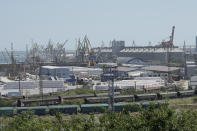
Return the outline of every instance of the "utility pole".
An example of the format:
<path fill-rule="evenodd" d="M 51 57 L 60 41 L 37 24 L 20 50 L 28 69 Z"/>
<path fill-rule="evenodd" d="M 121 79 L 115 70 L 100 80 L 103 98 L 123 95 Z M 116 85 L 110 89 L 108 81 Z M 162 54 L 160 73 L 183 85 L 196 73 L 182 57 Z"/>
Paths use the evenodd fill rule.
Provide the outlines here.
<path fill-rule="evenodd" d="M 21 89 L 21 85 L 20 81 L 21 79 L 21 75 L 19 73 L 18 77 L 19 81 L 19 96 L 22 96 L 23 95 Z"/>
<path fill-rule="evenodd" d="M 42 68 L 40 64 L 39 69 L 39 84 L 40 94 L 42 98 L 42 103 L 40 104 L 43 104 L 43 84 L 41 72 L 41 68 Z"/>
<path fill-rule="evenodd" d="M 186 81 L 187 77 L 187 63 L 186 50 L 186 42 L 184 40 L 184 48 L 183 46 L 184 54 L 184 78 Z"/>
<path fill-rule="evenodd" d="M 135 92 L 136 90 L 136 86 L 137 88 L 136 81 L 134 81 L 134 82 L 135 86 Z"/>

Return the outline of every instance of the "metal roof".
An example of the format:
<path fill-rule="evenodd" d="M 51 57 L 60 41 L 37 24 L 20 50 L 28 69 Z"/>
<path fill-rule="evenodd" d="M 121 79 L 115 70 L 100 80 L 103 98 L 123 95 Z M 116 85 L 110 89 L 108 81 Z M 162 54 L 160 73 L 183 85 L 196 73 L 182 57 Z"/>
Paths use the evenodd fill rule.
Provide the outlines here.
<path fill-rule="evenodd" d="M 27 110 L 40 109 L 46 109 L 48 107 L 46 106 L 35 106 L 31 107 L 17 107 L 17 109 Z"/>
<path fill-rule="evenodd" d="M 89 107 L 102 106 L 108 106 L 108 104 L 82 104 L 81 107 Z"/>
<path fill-rule="evenodd" d="M 166 51 L 171 52 L 183 52 L 181 53 L 185 52 L 181 49 L 179 48 L 169 48 L 171 49 L 165 48 L 153 48 L 155 47 L 149 48 L 137 48 L 139 47 L 133 48 L 134 47 L 131 48 L 127 47 L 120 51 L 121 52 L 125 52 L 123 53 L 128 52 L 142 52 L 151 53 L 155 53 L 168 52 Z"/>
<path fill-rule="evenodd" d="M 15 108 L 11 107 L 2 107 L 0 108 L 1 112 L 3 110 L 13 110 Z"/>
<path fill-rule="evenodd" d="M 80 106 L 76 105 L 58 105 L 56 106 L 49 106 L 49 109 L 56 108 L 78 108 Z"/>
<path fill-rule="evenodd" d="M 161 66 L 149 66 L 145 67 L 142 67 L 142 69 L 152 71 L 165 72 L 170 72 L 179 70 L 181 68 L 175 67 Z"/>
<path fill-rule="evenodd" d="M 126 67 L 120 66 L 122 67 L 117 67 L 117 71 L 126 72 L 128 72 L 136 70 L 138 68 Z"/>

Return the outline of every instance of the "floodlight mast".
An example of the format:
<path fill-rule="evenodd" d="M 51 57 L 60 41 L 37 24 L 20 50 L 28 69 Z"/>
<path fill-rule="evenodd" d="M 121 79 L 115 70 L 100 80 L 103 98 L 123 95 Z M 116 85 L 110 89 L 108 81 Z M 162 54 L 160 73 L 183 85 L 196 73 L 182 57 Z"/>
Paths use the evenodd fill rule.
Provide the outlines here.
<path fill-rule="evenodd" d="M 108 81 L 108 88 L 109 86 L 108 91 L 109 100 L 108 98 L 109 101 L 108 102 L 108 109 L 112 111 L 114 111 L 114 80 L 116 76 L 116 70 L 117 66 L 105 66 L 104 65 L 103 70 L 104 79 Z"/>

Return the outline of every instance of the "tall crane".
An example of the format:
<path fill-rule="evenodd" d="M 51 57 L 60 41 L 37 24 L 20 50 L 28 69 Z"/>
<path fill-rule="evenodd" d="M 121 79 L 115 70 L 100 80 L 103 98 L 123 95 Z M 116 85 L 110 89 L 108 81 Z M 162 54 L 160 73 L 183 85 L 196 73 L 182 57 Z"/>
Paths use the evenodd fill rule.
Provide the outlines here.
<path fill-rule="evenodd" d="M 92 50 L 91 49 L 91 45 L 89 40 L 87 36 L 85 36 L 82 42 L 79 38 L 78 40 L 78 44 L 77 51 L 76 53 L 78 58 L 80 62 L 85 63 L 83 62 L 87 62 L 87 59 Z"/>
<path fill-rule="evenodd" d="M 170 41 L 172 44 L 173 45 L 174 36 L 175 26 L 173 26 L 172 29 L 172 33 L 170 39 Z"/>
<path fill-rule="evenodd" d="M 64 47 L 68 41 L 67 39 L 63 44 L 59 43 L 57 43 L 56 51 L 57 51 L 55 55 L 56 64 L 57 63 L 61 62 L 62 55 L 66 54 L 65 53 Z"/>
<path fill-rule="evenodd" d="M 16 69 L 16 60 L 14 59 L 13 48 L 13 43 L 11 43 L 11 52 L 10 54 L 6 48 L 5 49 L 5 50 L 10 59 L 11 63 L 11 68 L 10 66 L 11 70 L 10 68 L 9 75 L 11 72 L 12 75 L 16 75 L 16 71 L 15 73 Z"/>
<path fill-rule="evenodd" d="M 2 56 L 3 56 L 5 61 L 6 61 L 7 65 L 9 63 L 6 57 L 3 52 L 1 52 Z"/>
<path fill-rule="evenodd" d="M 174 36 L 175 26 L 172 27 L 172 32 L 170 38 L 170 40 L 168 41 L 163 41 L 161 44 L 162 47 L 173 47 L 174 45 L 173 44 Z"/>

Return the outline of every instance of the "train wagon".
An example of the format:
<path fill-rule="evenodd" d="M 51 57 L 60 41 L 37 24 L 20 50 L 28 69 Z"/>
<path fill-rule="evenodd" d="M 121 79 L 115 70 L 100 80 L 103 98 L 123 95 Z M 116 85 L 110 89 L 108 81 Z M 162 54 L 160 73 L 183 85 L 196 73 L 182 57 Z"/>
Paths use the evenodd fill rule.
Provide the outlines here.
<path fill-rule="evenodd" d="M 147 108 L 152 105 L 153 106 L 156 108 L 160 108 L 161 105 L 167 106 L 169 103 L 163 102 L 144 102 L 140 104 L 142 105 L 140 106 L 144 109 L 148 109 Z"/>
<path fill-rule="evenodd" d="M 90 104 L 101 103 L 108 103 L 108 97 L 93 97 L 89 98 L 86 98 L 85 101 L 86 104 Z"/>
<path fill-rule="evenodd" d="M 135 99 L 135 101 L 148 100 L 153 100 L 157 99 L 157 94 L 151 93 L 153 94 L 138 94 L 134 95 Z"/>
<path fill-rule="evenodd" d="M 123 96 L 115 96 L 114 99 L 115 102 L 124 102 L 122 101 L 129 102 L 134 102 L 134 98 L 135 100 L 134 95 L 125 95 Z"/>
<path fill-rule="evenodd" d="M 34 107 L 17 107 L 16 110 L 17 108 L 17 113 L 20 113 L 24 111 L 34 111 L 35 116 L 36 115 L 40 115 L 38 116 L 42 115 L 46 115 L 47 113 L 46 112 L 47 106 L 36 106 Z"/>
<path fill-rule="evenodd" d="M 109 97 L 92 97 L 90 98 L 86 98 L 85 100 L 86 104 L 90 104 L 101 103 L 108 103 L 108 101 Z M 123 102 L 124 101 L 129 102 L 133 102 L 134 100 L 134 95 L 126 95 L 122 96 L 114 96 L 114 101 L 117 102 Z"/>
<path fill-rule="evenodd" d="M 93 112 L 96 113 L 102 113 L 108 108 L 108 104 L 82 104 L 80 108 L 81 108 L 80 112 L 83 113 L 87 113 L 88 114 Z"/>
<path fill-rule="evenodd" d="M 158 99 L 172 98 L 177 98 L 178 96 L 177 97 L 177 92 L 166 92 L 162 93 L 158 93 Z"/>
<path fill-rule="evenodd" d="M 127 110 L 132 112 L 136 112 L 140 106 L 140 103 L 130 104 L 121 103 L 118 103 L 114 104 L 114 111 L 119 112 L 124 111 L 122 110 L 127 108 Z"/>
<path fill-rule="evenodd" d="M 56 112 L 60 112 L 66 114 L 77 114 L 79 106 L 77 105 L 59 105 L 57 106 L 49 106 L 49 113 L 50 115 L 54 115 Z"/>
<path fill-rule="evenodd" d="M 188 97 L 196 95 L 195 94 L 195 90 L 188 90 L 186 91 L 181 91 L 177 92 L 179 98 L 180 97 Z"/>
<path fill-rule="evenodd" d="M 14 108 L 12 107 L 1 107 L 0 110 L 0 116 L 13 116 L 14 114 Z"/>
<path fill-rule="evenodd" d="M 97 96 L 95 97 L 105 97 L 109 95 L 109 93 L 100 93 L 95 95 Z M 120 92 L 114 92 L 114 96 L 120 95 Z"/>

